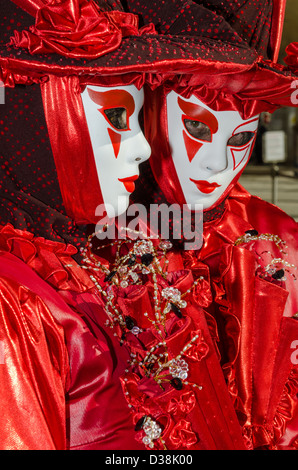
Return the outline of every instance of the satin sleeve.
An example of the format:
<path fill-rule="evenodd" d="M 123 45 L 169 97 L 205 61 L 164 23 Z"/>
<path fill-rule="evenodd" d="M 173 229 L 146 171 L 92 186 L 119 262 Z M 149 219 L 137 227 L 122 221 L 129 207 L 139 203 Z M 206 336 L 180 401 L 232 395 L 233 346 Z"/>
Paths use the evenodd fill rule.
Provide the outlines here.
<path fill-rule="evenodd" d="M 100 327 L 96 328 L 78 312 L 79 300 L 67 304 L 67 292 L 58 292 L 40 277 L 36 272 L 14 255 L 0 251 L 0 346 L 2 351 L 0 369 L 0 448 L 7 450 L 79 450 L 144 449 L 134 438 L 134 428 L 128 407 L 119 380 L 119 376 L 126 365 L 126 355 L 118 350 L 114 351 L 113 341 L 104 333 Z M 82 302 L 87 309 L 90 299 L 83 298 Z M 101 306 L 97 305 L 96 314 L 101 315 Z"/>
<path fill-rule="evenodd" d="M 16 279 L 21 271 L 23 263 L 13 256 L 0 252 L 0 407 L 0 449 L 5 450 L 65 450 L 66 442 L 65 409 L 65 390 L 68 374 L 68 357 L 64 339 L 63 329 L 57 324 L 42 298 Z M 17 276 L 10 276 L 11 271 L 15 272 Z"/>

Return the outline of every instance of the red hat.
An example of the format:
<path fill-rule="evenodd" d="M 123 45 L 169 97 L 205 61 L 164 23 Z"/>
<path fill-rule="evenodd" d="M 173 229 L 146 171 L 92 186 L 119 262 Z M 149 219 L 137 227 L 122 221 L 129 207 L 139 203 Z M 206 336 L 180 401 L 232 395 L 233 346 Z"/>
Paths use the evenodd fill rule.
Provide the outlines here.
<path fill-rule="evenodd" d="M 152 152 L 150 160 L 144 167 L 142 178 L 133 197 L 136 202 L 151 203 L 186 204 L 185 198 L 172 159 L 168 140 L 166 94 L 173 90 L 188 99 L 193 94 L 215 111 L 231 110 L 238 111 L 244 119 L 248 119 L 264 111 L 273 111 L 280 106 L 297 106 L 297 100 L 290 100 L 294 92 L 292 85 L 298 84 L 296 76 L 286 67 L 275 63 L 279 54 L 286 1 L 251 0 L 233 1 L 204 0 L 199 2 L 190 1 L 184 2 L 183 13 L 177 16 L 177 21 L 170 25 L 163 21 L 164 15 L 162 9 L 166 7 L 164 2 L 156 22 L 160 21 L 159 30 L 164 33 L 169 32 L 174 34 L 177 29 L 188 31 L 188 25 L 192 24 L 191 35 L 204 36 L 210 34 L 215 40 L 220 35 L 221 40 L 228 41 L 228 36 L 219 27 L 227 24 L 251 49 L 256 51 L 258 59 L 252 66 L 240 71 L 236 71 L 237 53 L 230 64 L 214 61 L 202 68 L 198 63 L 198 71 L 191 74 L 187 73 L 167 78 L 157 90 L 147 90 L 146 119 L 145 124 L 146 136 L 151 146 Z M 204 220 L 208 220 L 223 210 L 226 194 L 211 208 L 204 211 Z M 145 0 L 138 0 L 138 5 L 147 21 L 151 21 L 156 12 L 150 3 L 147 9 Z M 291 64 L 298 64 L 298 48 L 296 43 L 287 49 L 291 54 Z M 238 182 L 241 172 L 229 187 L 228 192 Z M 131 11 L 136 12 L 135 8 Z"/>
<path fill-rule="evenodd" d="M 135 84 L 139 89 L 145 82 L 153 89 L 163 84 L 185 95 L 195 93 L 216 110 L 222 104 L 236 108 L 244 117 L 265 110 L 272 110 L 281 105 L 291 105 L 292 83 L 297 77 L 284 67 L 274 63 L 279 49 L 285 5 L 285 0 L 244 0 L 234 1 L 202 0 L 198 1 L 184 0 L 105 0 L 0 0 L 2 17 L 0 51 L 0 79 L 7 86 L 39 84 L 41 91 L 51 146 L 57 170 L 64 207 L 68 215 L 78 223 L 95 223 L 95 209 L 100 202 L 100 189 L 92 157 L 92 150 L 82 107 L 79 98 L 81 87 L 88 83 L 107 85 Z M 86 181 L 93 191 L 86 191 Z M 67 108 L 68 119 L 64 119 Z"/>
<path fill-rule="evenodd" d="M 286 0 L 222 0 L 168 0 L 163 2 L 155 0 L 13 0 L 15 4 L 35 17 L 35 24 L 18 19 L 17 29 L 0 47 L 1 80 L 7 84 L 43 80 L 49 73 L 58 76 L 75 75 L 85 80 L 128 74 L 127 80 L 131 80 L 132 74 L 147 74 L 142 78 L 154 86 L 167 78 L 183 76 L 182 87 L 188 84 L 192 89 L 207 84 L 209 89 L 235 94 L 250 102 L 266 102 L 269 107 L 291 105 L 291 84 L 295 78 L 286 68 L 276 63 L 280 46 Z M 10 18 L 11 2 L 5 0 L 1 6 L 2 15 Z M 231 73 L 234 77 L 231 86 Z"/>
<path fill-rule="evenodd" d="M 198 65 L 206 66 L 210 60 L 222 63 L 235 63 L 235 70 L 246 69 L 258 60 L 258 55 L 223 18 L 210 10 L 191 2 L 169 0 L 160 8 L 161 2 L 149 1 L 144 2 L 132 1 L 127 2 L 95 0 L 14 0 L 14 3 L 35 17 L 35 25 L 16 31 L 10 42 L 10 46 L 3 45 L 0 50 L 1 63 L 6 65 L 12 71 L 23 72 L 36 78 L 50 72 L 54 74 L 78 74 L 88 76 L 151 71 L 158 73 L 182 73 L 198 70 Z M 206 31 L 196 33 L 197 19 L 203 23 Z M 139 27 L 139 14 L 152 11 L 152 20 L 148 21 L 149 15 L 143 14 L 141 18 L 143 25 Z M 7 0 L 1 9 L 4 14 L 11 9 Z M 159 21 L 161 15 L 166 27 L 160 28 Z M 187 15 L 194 10 L 188 6 L 193 3 L 196 8 L 193 15 Z M 127 7 L 124 13 L 122 3 Z"/>

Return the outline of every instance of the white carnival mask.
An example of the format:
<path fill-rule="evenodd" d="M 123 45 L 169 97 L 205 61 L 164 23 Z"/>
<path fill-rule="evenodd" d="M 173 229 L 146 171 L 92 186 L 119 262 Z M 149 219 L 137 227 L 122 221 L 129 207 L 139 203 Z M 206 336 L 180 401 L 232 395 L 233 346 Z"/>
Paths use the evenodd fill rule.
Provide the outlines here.
<path fill-rule="evenodd" d="M 195 204 L 202 204 L 204 210 L 211 208 L 222 200 L 230 189 L 232 183 L 237 179 L 247 163 L 251 155 L 257 131 L 259 115 L 247 120 L 243 120 L 237 111 L 213 111 L 193 95 L 187 100 L 173 91 L 167 97 L 167 110 L 169 142 L 173 161 L 186 203 L 194 210 Z"/>
<path fill-rule="evenodd" d="M 135 182 L 139 176 L 139 165 L 150 157 L 151 151 L 150 147 L 143 134 L 139 122 L 139 114 L 144 102 L 144 96 L 143 89 L 139 90 L 133 85 L 118 87 L 104 87 L 88 85 L 81 95 L 93 150 L 101 191 L 108 216 L 113 217 L 125 212 L 129 204 L 129 197 L 135 188 Z"/>

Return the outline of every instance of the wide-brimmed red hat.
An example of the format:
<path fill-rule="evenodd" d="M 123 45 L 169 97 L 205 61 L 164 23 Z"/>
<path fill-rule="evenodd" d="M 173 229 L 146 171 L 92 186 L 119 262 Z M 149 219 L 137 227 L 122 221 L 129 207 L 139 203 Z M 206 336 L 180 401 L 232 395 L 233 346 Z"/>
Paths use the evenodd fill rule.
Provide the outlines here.
<path fill-rule="evenodd" d="M 81 87 L 89 83 L 112 86 L 134 84 L 139 88 L 146 82 L 153 90 L 162 84 L 184 95 L 195 93 L 213 109 L 238 109 L 244 118 L 264 110 L 271 111 L 280 106 L 292 106 L 293 85 L 298 77 L 286 67 L 276 63 L 280 45 L 286 0 L 202 0 L 198 1 L 184 0 L 0 0 L 1 11 L 0 50 L 0 79 L 7 86 L 40 84 L 46 122 L 66 214 L 79 224 L 95 223 L 95 208 L 100 204 L 100 189 L 80 96 Z"/>
<path fill-rule="evenodd" d="M 0 51 L 1 80 L 6 84 L 27 83 L 44 79 L 48 74 L 63 75 L 76 75 L 88 81 L 100 77 L 126 75 L 146 73 L 146 81 L 156 86 L 165 78 L 183 75 L 193 87 L 203 83 L 213 89 L 219 88 L 228 93 L 242 94 L 243 99 L 265 101 L 272 105 L 291 105 L 291 83 L 296 77 L 286 67 L 276 64 L 280 45 L 286 0 L 223 0 L 168 0 L 164 1 L 150 0 L 12 0 L 19 8 L 19 13 L 12 12 L 12 1 L 1 0 L 2 27 Z M 260 88 L 267 91 L 266 95 L 260 94 Z M 21 14 L 22 10 L 30 15 Z"/>
<path fill-rule="evenodd" d="M 235 64 L 235 70 L 240 70 L 254 63 L 258 58 L 258 53 L 239 33 L 235 27 L 227 22 L 220 12 L 192 1 L 176 1 L 156 2 L 151 0 L 140 2 L 135 0 L 126 2 L 95 0 L 13 0 L 13 2 L 35 18 L 30 26 L 22 30 L 22 20 L 15 23 L 17 27 L 9 46 L 2 45 L 0 55 L 8 59 L 10 67 L 15 71 L 19 67 L 29 72 L 40 74 L 47 72 L 51 66 L 51 73 L 110 74 L 135 71 L 152 70 L 152 64 L 156 64 L 153 70 L 178 73 L 197 69 L 198 62 L 216 61 Z M 6 1 L 1 6 L 2 16 L 9 18 L 10 2 Z M 270 7 L 263 14 L 271 16 Z M 262 47 L 266 55 L 266 45 L 255 44 Z M 125 5 L 125 13 L 121 4 Z"/>

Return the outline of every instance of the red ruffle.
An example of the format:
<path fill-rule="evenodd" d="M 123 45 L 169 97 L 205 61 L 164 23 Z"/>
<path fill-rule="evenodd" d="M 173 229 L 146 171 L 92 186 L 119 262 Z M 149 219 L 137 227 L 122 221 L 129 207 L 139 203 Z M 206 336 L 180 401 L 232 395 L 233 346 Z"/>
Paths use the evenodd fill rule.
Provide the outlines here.
<path fill-rule="evenodd" d="M 198 436 L 186 419 L 191 411 L 198 406 L 199 395 L 198 390 L 186 385 L 183 386 L 184 392 L 178 391 L 168 384 L 163 383 L 163 389 L 151 378 L 146 377 L 145 370 L 138 370 L 138 373 L 129 373 L 121 378 L 124 392 L 129 403 L 134 409 L 134 421 L 136 422 L 146 414 L 155 417 L 164 428 L 163 433 L 163 438 L 168 449 L 199 449 Z M 126 335 L 126 345 L 133 354 L 137 361 L 143 361 L 151 348 L 156 347 L 154 354 L 160 354 L 163 350 L 163 346 L 158 346 L 160 338 L 148 318 L 152 318 L 153 309 L 152 288 L 151 283 L 141 286 L 131 286 L 124 289 L 120 289 L 115 293 L 118 297 L 118 303 L 123 314 L 132 318 L 137 325 L 145 331 L 138 335 L 138 340 L 131 332 Z M 196 371 L 198 368 L 197 364 L 208 354 L 209 347 L 205 341 L 201 330 L 196 330 L 194 321 L 190 318 L 198 316 L 197 309 L 191 306 L 191 295 L 184 298 L 188 301 L 188 307 L 183 310 L 183 318 L 179 319 L 172 315 L 165 325 L 168 335 L 166 339 L 167 349 L 170 353 L 169 360 L 175 358 L 180 352 L 183 346 L 193 339 L 196 334 L 197 339 L 187 351 L 185 357 L 191 369 L 189 381 L 198 384 L 200 379 Z M 192 285 L 193 281 L 190 270 L 169 273 L 168 283 L 161 277 L 158 281 L 163 289 L 170 286 L 184 292 Z M 141 430 L 138 435 L 139 440 L 143 439 L 144 434 Z M 154 448 L 162 448 L 161 444 L 157 443 Z M 148 312 L 148 317 L 143 316 L 144 311 Z"/>
<path fill-rule="evenodd" d="M 66 245 L 62 243 L 50 241 L 40 237 L 35 237 L 32 233 L 15 229 L 9 223 L 0 229 L 0 250 L 6 251 L 16 256 L 23 261 L 39 275 L 43 279 L 53 287 L 58 290 L 73 290 L 77 292 L 83 292 L 94 287 L 89 277 L 73 260 L 72 256 L 77 253 L 77 249 L 71 245 Z"/>
<path fill-rule="evenodd" d="M 249 448 L 281 448 L 290 447 L 289 440 L 281 440 L 292 422 L 292 442 L 297 438 L 297 414 L 297 366 L 291 364 L 290 356 L 291 344 L 298 336 L 298 322 L 290 318 L 297 310 L 295 275 L 295 266 L 297 266 L 297 224 L 278 209 L 256 198 L 252 198 L 244 189 L 237 185 L 228 199 L 224 216 L 216 222 L 205 224 L 204 237 L 205 242 L 199 256 L 187 252 L 183 257 L 194 273 L 201 262 L 208 262 L 211 270 L 211 282 L 214 302 L 211 311 L 224 327 L 219 334 L 219 347 L 222 354 L 221 361 L 226 378 L 229 392 L 239 419 L 243 427 L 243 436 Z M 234 243 L 247 231 L 254 228 L 260 233 L 277 233 L 287 244 L 286 253 L 281 254 L 273 242 L 265 239 L 240 245 Z M 282 283 L 261 275 L 262 269 L 271 259 L 280 257 L 294 266 L 287 271 L 287 279 Z M 262 260 L 258 257 L 262 252 Z"/>
<path fill-rule="evenodd" d="M 271 450 L 294 450 L 298 448 L 297 426 L 296 428 L 297 415 L 298 373 L 298 368 L 294 367 L 289 376 L 280 399 L 272 422 L 266 422 L 262 425 L 252 423 L 251 425 L 245 425 L 243 428 L 243 433 L 247 441 L 251 443 L 252 448 L 266 449 Z M 295 420 L 292 427 L 292 420 Z M 296 415 L 296 420 L 294 419 Z"/>
<path fill-rule="evenodd" d="M 125 374 L 121 379 L 124 392 L 136 410 L 134 417 L 135 422 L 145 414 L 150 414 L 162 424 L 169 448 L 204 448 L 207 442 L 212 447 L 206 436 L 200 442 L 199 429 L 195 424 L 218 414 L 217 419 L 222 423 L 219 413 L 224 412 L 224 403 L 220 404 L 218 409 L 209 411 L 207 405 L 202 416 L 198 406 L 203 404 L 215 394 L 222 393 L 221 400 L 225 400 L 225 384 L 220 391 L 205 373 L 205 367 L 211 364 L 217 381 L 216 365 L 214 352 L 214 342 L 218 343 L 220 336 L 212 315 L 212 306 L 217 305 L 225 325 L 225 361 L 222 365 L 227 379 L 228 391 L 243 427 L 243 436 L 248 448 L 277 448 L 296 447 L 297 429 L 294 423 L 290 439 L 286 440 L 284 436 L 297 414 L 297 394 L 298 390 L 297 367 L 291 365 L 289 355 L 291 341 L 297 338 L 297 322 L 283 315 L 290 316 L 291 303 L 284 309 L 287 292 L 281 285 L 250 275 L 257 270 L 254 250 L 261 252 L 268 249 L 262 240 L 255 246 L 234 246 L 235 240 L 251 227 L 247 215 L 250 209 L 255 214 L 256 201 L 238 186 L 232 192 L 224 218 L 205 227 L 206 241 L 198 259 L 196 253 L 185 252 L 185 269 L 172 272 L 168 278 L 159 280 L 162 287 L 170 286 L 178 288 L 181 292 L 189 289 L 193 282 L 192 273 L 198 278 L 204 276 L 192 293 L 185 297 L 188 304 L 182 319 L 172 316 L 167 326 L 168 334 L 168 349 L 175 357 L 186 343 L 197 334 L 198 339 L 187 352 L 190 370 L 188 381 L 203 386 L 203 390 L 186 385 L 181 392 L 167 386 L 162 391 L 155 381 L 139 373 Z M 35 237 L 30 233 L 14 229 L 10 224 L 0 230 L 0 249 L 11 253 L 21 259 L 44 279 L 57 289 L 83 292 L 94 289 L 94 285 L 84 271 L 72 259 L 77 250 L 73 247 Z M 117 291 L 119 305 L 124 315 L 131 316 L 139 327 L 146 330 L 139 335 L 140 342 L 133 333 L 128 333 L 126 345 L 140 361 L 149 349 L 161 340 L 141 312 L 153 310 L 152 286 L 148 283 L 142 286 L 133 286 Z M 284 229 L 291 238 L 294 224 L 278 211 L 274 218 L 276 230 L 282 238 Z M 220 271 L 215 272 L 213 267 L 219 263 L 211 260 L 221 253 Z M 230 444 L 217 442 L 218 448 L 229 448 Z M 255 299 L 260 308 L 256 310 L 250 302 Z M 265 219 L 261 217 L 264 230 L 268 229 Z M 265 203 L 257 202 L 260 214 L 262 204 L 268 209 Z M 211 247 L 209 240 L 210 230 L 213 234 Z M 241 280 L 237 279 L 240 268 L 242 273 Z M 285 285 L 291 287 L 291 276 Z M 209 259 L 209 270 L 205 263 L 205 259 Z M 214 302 L 210 303 L 211 290 Z M 180 261 L 172 265 L 181 266 Z M 140 431 L 139 440 L 144 436 Z M 216 357 L 221 357 L 218 349 Z M 266 307 L 269 300 L 270 308 Z"/>

